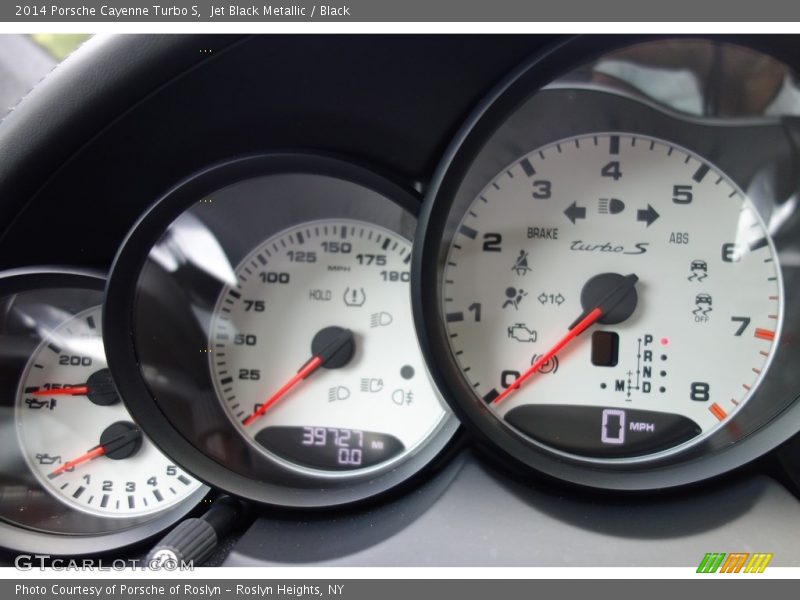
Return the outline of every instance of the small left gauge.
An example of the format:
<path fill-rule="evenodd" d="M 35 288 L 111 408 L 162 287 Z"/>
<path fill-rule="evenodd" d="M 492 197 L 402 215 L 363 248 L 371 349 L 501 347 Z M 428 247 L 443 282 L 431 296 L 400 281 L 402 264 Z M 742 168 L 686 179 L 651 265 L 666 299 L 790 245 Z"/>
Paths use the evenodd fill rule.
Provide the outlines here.
<path fill-rule="evenodd" d="M 143 434 L 131 418 L 117 392 L 106 365 L 101 328 L 104 278 L 94 272 L 28 269 L 0 273 L 0 425 L 5 433 L 0 438 L 4 460 L 0 465 L 0 530 L 3 547 L 19 551 L 46 551 L 50 554 L 80 554 L 122 548 L 160 532 L 196 506 L 208 489 L 164 456 Z"/>

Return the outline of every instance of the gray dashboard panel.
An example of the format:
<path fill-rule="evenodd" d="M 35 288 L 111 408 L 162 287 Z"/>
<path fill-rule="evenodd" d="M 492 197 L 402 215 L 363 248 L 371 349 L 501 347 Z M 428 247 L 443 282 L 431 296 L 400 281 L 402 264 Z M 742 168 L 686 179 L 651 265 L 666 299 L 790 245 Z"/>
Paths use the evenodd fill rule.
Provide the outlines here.
<path fill-rule="evenodd" d="M 671 495 L 663 498 L 639 497 L 617 498 L 564 495 L 522 484 L 489 468 L 472 453 L 466 450 L 439 474 L 417 490 L 377 508 L 302 519 L 260 517 L 242 537 L 223 566 L 323 565 L 328 566 L 645 566 L 696 567 L 706 552 L 773 552 L 772 566 L 800 566 L 800 502 L 781 485 L 767 476 L 757 475 L 739 479 L 713 489 L 695 489 L 692 494 Z"/>

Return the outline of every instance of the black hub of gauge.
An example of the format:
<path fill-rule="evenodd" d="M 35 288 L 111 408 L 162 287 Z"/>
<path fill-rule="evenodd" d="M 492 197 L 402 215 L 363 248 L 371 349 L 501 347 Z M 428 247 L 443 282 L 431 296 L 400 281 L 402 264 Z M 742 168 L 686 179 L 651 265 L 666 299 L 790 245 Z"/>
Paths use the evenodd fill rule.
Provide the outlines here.
<path fill-rule="evenodd" d="M 92 373 L 87 380 L 89 391 L 87 395 L 90 401 L 98 405 L 105 406 L 112 405 L 120 401 L 120 399 L 112 380 L 109 369 L 105 368 Z"/>

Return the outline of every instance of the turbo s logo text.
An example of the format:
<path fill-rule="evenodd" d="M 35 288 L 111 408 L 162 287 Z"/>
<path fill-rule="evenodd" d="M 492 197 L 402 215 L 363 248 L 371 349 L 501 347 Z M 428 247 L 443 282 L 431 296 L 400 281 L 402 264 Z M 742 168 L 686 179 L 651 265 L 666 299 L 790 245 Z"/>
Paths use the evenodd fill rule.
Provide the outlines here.
<path fill-rule="evenodd" d="M 706 553 L 699 565 L 696 572 L 701 573 L 763 573 L 773 557 L 773 553 Z"/>
<path fill-rule="evenodd" d="M 650 242 L 639 242 L 634 244 L 633 248 L 627 248 L 623 245 L 607 242 L 602 244 L 586 242 L 582 240 L 576 240 L 571 243 L 570 248 L 571 251 L 608 253 L 632 255 L 638 255 L 646 253 Z"/>

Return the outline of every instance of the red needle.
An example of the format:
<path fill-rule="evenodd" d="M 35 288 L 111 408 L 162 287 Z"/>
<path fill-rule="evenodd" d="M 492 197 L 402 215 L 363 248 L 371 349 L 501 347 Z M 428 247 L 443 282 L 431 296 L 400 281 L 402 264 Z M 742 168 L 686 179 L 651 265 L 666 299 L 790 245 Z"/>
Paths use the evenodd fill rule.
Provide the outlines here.
<path fill-rule="evenodd" d="M 315 355 L 301 367 L 299 371 L 268 399 L 262 404 L 249 416 L 242 421 L 244 426 L 249 425 L 260 417 L 273 405 L 277 402 L 298 383 L 309 376 L 320 367 L 325 366 L 329 368 L 343 367 L 352 357 L 354 349 L 354 337 L 352 331 L 338 327 L 330 327 L 320 331 L 315 337 L 317 341 L 322 336 L 322 342 L 315 351 L 315 342 L 312 341 L 312 351 Z"/>
<path fill-rule="evenodd" d="M 290 379 L 276 392 L 248 417 L 243 420 L 243 425 L 247 426 L 260 417 L 273 405 L 291 389 L 298 383 L 307 377 L 323 364 L 322 357 L 316 356 L 311 359 Z"/>
<path fill-rule="evenodd" d="M 82 455 L 63 464 L 48 475 L 48 478 L 53 478 L 68 470 L 72 469 L 76 466 L 93 459 L 103 456 L 106 452 L 106 447 L 102 445 L 98 445 Z"/>
<path fill-rule="evenodd" d="M 508 387 L 492 401 L 492 404 L 498 404 L 515 390 L 519 388 L 522 383 L 535 373 L 548 361 L 569 343 L 600 318 L 603 313 L 599 307 L 593 309 L 583 318 L 563 337 L 547 352 L 537 360 Z"/>
<path fill-rule="evenodd" d="M 47 396 L 70 395 L 85 395 L 89 393 L 89 386 L 75 386 L 73 387 L 69 387 L 45 390 L 40 390 L 32 392 L 32 396 Z"/>
<path fill-rule="evenodd" d="M 579 335 L 604 315 L 612 311 L 628 294 L 634 287 L 639 278 L 634 273 L 622 278 L 621 282 L 602 297 L 594 308 L 586 311 L 570 326 L 567 334 L 563 337 L 549 350 L 537 360 L 508 387 L 492 401 L 492 405 L 497 405 L 509 395 L 519 388 L 521 384 L 539 370 L 542 366 Z"/>
<path fill-rule="evenodd" d="M 72 470 L 76 466 L 104 455 L 117 459 L 128 458 L 136 453 L 141 445 L 142 433 L 134 424 L 118 423 L 106 429 L 100 437 L 101 443 L 74 459 L 63 464 L 47 476 L 51 479 L 68 470 Z M 123 425 L 122 432 L 110 438 L 109 432 L 115 426 Z"/>

